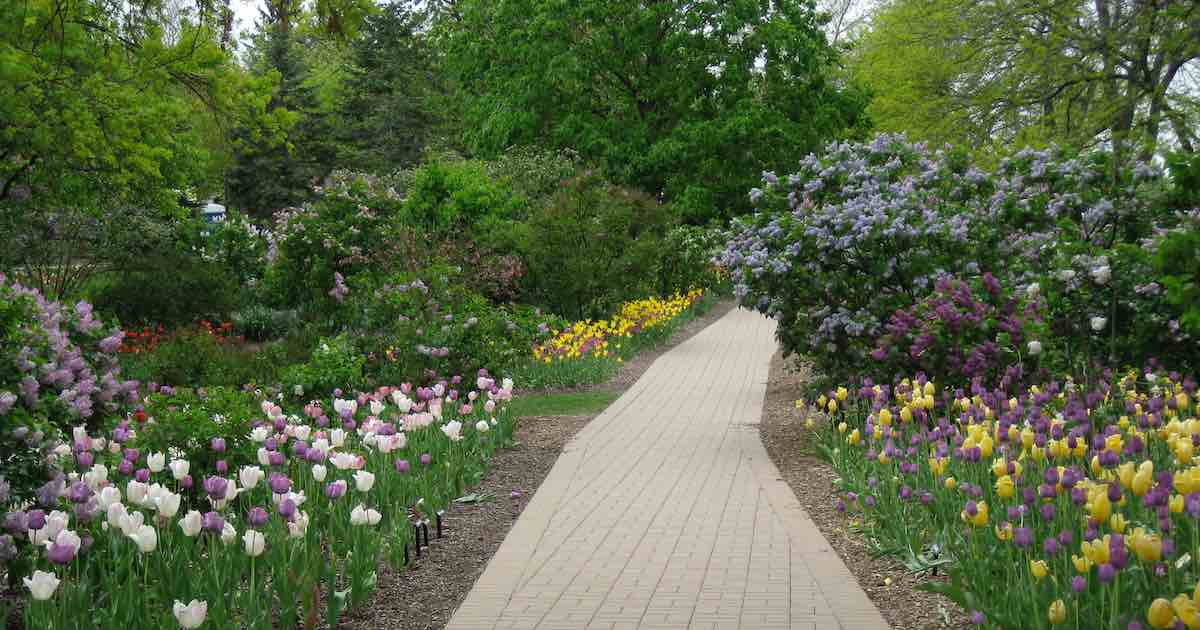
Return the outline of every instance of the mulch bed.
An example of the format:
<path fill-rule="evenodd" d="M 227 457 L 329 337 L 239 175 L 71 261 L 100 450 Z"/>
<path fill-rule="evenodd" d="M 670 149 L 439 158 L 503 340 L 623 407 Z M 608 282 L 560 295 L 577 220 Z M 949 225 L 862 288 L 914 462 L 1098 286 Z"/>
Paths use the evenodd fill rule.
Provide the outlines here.
<path fill-rule="evenodd" d="M 777 353 L 772 359 L 760 433 L 767 451 L 804 508 L 891 626 L 897 630 L 920 630 L 971 627 L 966 614 L 960 607 L 939 595 L 917 590 L 918 584 L 937 577 L 911 574 L 899 561 L 889 557 L 872 557 L 862 537 L 849 529 L 852 516 L 837 513 L 833 507 L 836 500 L 835 473 L 828 463 L 816 456 L 815 446 L 809 442 L 802 415 L 794 406 L 806 377 L 805 371 L 793 367 Z"/>

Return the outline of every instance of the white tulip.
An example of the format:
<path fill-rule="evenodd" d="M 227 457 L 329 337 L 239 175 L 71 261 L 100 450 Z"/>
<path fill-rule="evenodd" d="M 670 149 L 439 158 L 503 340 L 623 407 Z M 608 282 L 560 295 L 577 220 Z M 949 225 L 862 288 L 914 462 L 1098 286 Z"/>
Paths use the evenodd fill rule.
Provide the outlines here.
<path fill-rule="evenodd" d="M 1036 340 L 1031 340 L 1033 341 L 1028 342 L 1027 347 L 1028 351 L 1031 356 L 1036 356 L 1041 354 L 1043 348 L 1041 342 Z"/>
<path fill-rule="evenodd" d="M 340 428 L 330 430 L 329 439 L 333 447 L 338 448 L 342 447 L 344 444 L 346 436 L 346 431 Z"/>
<path fill-rule="evenodd" d="M 1096 316 L 1091 318 L 1090 324 L 1092 329 L 1097 332 L 1103 331 L 1106 325 L 1107 321 L 1106 317 Z"/>
<path fill-rule="evenodd" d="M 146 500 L 149 488 L 147 484 L 139 482 L 135 480 L 130 480 L 127 485 L 126 496 L 130 503 L 137 505 L 143 505 Z"/>
<path fill-rule="evenodd" d="M 315 481 L 320 482 L 324 481 L 326 477 L 327 473 L 327 469 L 324 465 L 318 464 L 314 464 L 312 467 L 312 474 Z"/>
<path fill-rule="evenodd" d="M 456 420 L 452 420 L 445 425 L 441 427 L 442 432 L 452 441 L 455 442 L 460 441 L 462 438 L 461 432 L 462 428 L 462 423 Z"/>
<path fill-rule="evenodd" d="M 193 599 L 189 604 L 185 605 L 180 601 L 176 600 L 174 603 L 173 610 L 174 615 L 181 628 L 189 630 L 197 628 L 203 624 L 206 618 L 207 610 L 207 602 Z"/>
<path fill-rule="evenodd" d="M 1102 265 L 1096 267 L 1091 270 L 1091 276 L 1096 283 L 1100 285 L 1105 285 L 1111 279 L 1111 268 L 1107 265 Z"/>
<path fill-rule="evenodd" d="M 331 461 L 336 469 L 343 470 L 357 468 L 359 462 L 357 456 L 351 453 L 337 452 L 331 457 Z"/>
<path fill-rule="evenodd" d="M 181 480 L 190 473 L 190 464 L 187 460 L 177 459 L 170 462 L 169 466 L 174 479 Z"/>
<path fill-rule="evenodd" d="M 120 503 L 122 499 L 120 491 L 116 486 L 106 486 L 100 489 L 97 498 L 97 506 L 102 511 L 107 512 L 112 505 Z"/>
<path fill-rule="evenodd" d="M 270 466 L 270 451 L 264 448 L 260 447 L 257 451 L 257 460 L 262 467 Z"/>
<path fill-rule="evenodd" d="M 357 490 L 360 492 L 369 492 L 373 486 L 375 479 L 375 474 L 366 471 L 360 470 L 353 475 L 356 485 Z"/>
<path fill-rule="evenodd" d="M 137 530 L 130 538 L 133 539 L 141 553 L 149 553 L 155 551 L 158 541 L 157 532 L 151 525 L 141 525 Z"/>
<path fill-rule="evenodd" d="M 352 525 L 363 525 L 367 523 L 367 512 L 365 506 L 360 504 L 351 510 L 350 521 Z"/>
<path fill-rule="evenodd" d="M 35 600 L 44 601 L 51 598 L 59 585 L 60 581 L 54 574 L 37 570 L 31 577 L 27 577 L 23 579 L 25 585 Z"/>
<path fill-rule="evenodd" d="M 381 414 L 385 408 L 384 404 L 373 399 L 370 403 L 370 409 L 372 414 L 377 416 Z"/>
<path fill-rule="evenodd" d="M 252 441 L 259 443 L 264 442 L 270 435 L 270 430 L 264 425 L 260 425 L 252 430 L 249 436 Z"/>
<path fill-rule="evenodd" d="M 482 433 L 486 433 L 491 428 L 487 421 L 483 420 L 479 420 L 475 426 L 476 430 Z"/>
<path fill-rule="evenodd" d="M 133 512 L 128 512 L 121 517 L 118 526 L 126 536 L 133 538 L 144 524 L 144 514 L 138 510 Z"/>
<path fill-rule="evenodd" d="M 155 503 L 158 512 L 162 517 L 169 518 L 175 516 L 179 509 L 182 497 L 178 494 L 169 492 L 157 498 Z"/>
<path fill-rule="evenodd" d="M 54 540 L 54 543 L 64 546 L 71 546 L 77 553 L 82 544 L 82 540 L 80 536 L 73 531 L 69 530 L 64 530 L 58 534 Z"/>
<path fill-rule="evenodd" d="M 266 476 L 264 472 L 259 466 L 243 466 L 239 472 L 239 478 L 241 483 L 244 488 L 249 489 L 255 488 L 260 481 Z"/>
<path fill-rule="evenodd" d="M 179 526 L 186 537 L 193 537 L 199 534 L 202 528 L 202 516 L 197 510 L 190 510 L 179 522 Z"/>
<path fill-rule="evenodd" d="M 309 522 L 309 517 L 306 512 L 299 511 L 296 515 L 293 521 L 287 523 L 290 537 L 295 538 L 302 538 L 306 533 Z"/>
<path fill-rule="evenodd" d="M 262 554 L 265 548 L 265 536 L 261 533 L 252 529 L 248 529 L 243 535 L 244 548 L 247 555 L 252 557 L 256 557 Z"/>
<path fill-rule="evenodd" d="M 147 466 L 151 472 L 156 473 L 160 472 L 164 469 L 166 462 L 165 455 L 160 452 L 158 453 L 151 453 L 147 455 Z"/>
<path fill-rule="evenodd" d="M 224 544 L 228 545 L 235 541 L 237 537 L 237 532 L 233 525 L 226 520 L 221 535 L 221 539 Z"/>

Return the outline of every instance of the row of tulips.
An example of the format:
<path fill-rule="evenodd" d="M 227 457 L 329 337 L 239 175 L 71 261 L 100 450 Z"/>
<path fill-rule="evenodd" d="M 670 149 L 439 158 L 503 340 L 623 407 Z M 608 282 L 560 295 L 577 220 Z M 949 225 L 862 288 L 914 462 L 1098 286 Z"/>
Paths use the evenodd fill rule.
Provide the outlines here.
<path fill-rule="evenodd" d="M 481 473 L 494 449 L 512 438 L 513 421 L 501 407 L 512 395 L 512 381 L 497 382 L 482 372 L 471 388 L 444 382 L 428 388 L 404 385 L 326 401 L 313 401 L 294 411 L 262 399 L 261 412 L 248 437 L 254 453 L 238 453 L 218 434 L 204 446 L 216 460 L 211 470 L 201 470 L 183 456 L 185 445 L 163 452 L 142 452 L 138 435 L 157 419 L 137 413 L 102 435 L 91 435 L 81 426 L 55 456 L 65 475 L 40 491 L 37 503 L 9 511 L 4 519 L 11 571 L 21 566 L 29 596 L 23 617 L 26 629 L 85 628 L 312 628 L 322 622 L 333 628 L 343 612 L 363 606 L 373 589 L 380 560 L 402 566 L 414 541 L 413 525 L 428 521 Z M 168 388 L 150 396 L 173 396 Z"/>
<path fill-rule="evenodd" d="M 602 320 L 586 320 L 575 323 L 555 335 L 543 344 L 536 346 L 533 351 L 535 359 L 548 364 L 555 361 L 569 361 L 587 357 L 608 357 L 619 353 L 621 340 L 664 326 L 703 298 L 704 292 L 700 289 L 694 289 L 685 294 L 677 294 L 668 298 L 655 297 L 625 302 L 612 317 Z"/>
<path fill-rule="evenodd" d="M 973 386 L 969 391 L 947 391 L 919 377 L 892 386 L 871 384 L 831 391 L 806 406 L 807 424 L 840 476 L 841 491 L 834 508 L 852 518 L 876 552 L 898 555 L 912 571 L 948 570 L 949 580 L 932 580 L 926 585 L 963 605 L 974 624 L 1008 628 L 1069 627 L 1091 629 L 1200 629 L 1200 459 L 1200 416 L 1195 381 L 1173 374 L 1132 372 L 1091 389 L 1068 380 L 1023 388 Z"/>

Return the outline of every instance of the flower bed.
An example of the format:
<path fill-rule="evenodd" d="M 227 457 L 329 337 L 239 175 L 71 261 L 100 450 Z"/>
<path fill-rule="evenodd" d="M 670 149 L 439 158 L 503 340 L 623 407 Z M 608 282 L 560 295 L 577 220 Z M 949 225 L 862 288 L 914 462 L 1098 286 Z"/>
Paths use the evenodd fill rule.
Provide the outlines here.
<path fill-rule="evenodd" d="M 844 492 L 835 507 L 855 514 L 873 551 L 898 555 L 911 570 L 949 569 L 950 581 L 928 585 L 971 611 L 973 622 L 1022 629 L 1064 624 L 1079 628 L 1200 628 L 1200 570 L 1200 466 L 1195 454 L 1200 443 L 1200 416 L 1194 380 L 1148 370 L 1088 389 L 1068 380 L 1023 389 L 975 386 L 968 390 L 945 390 L 920 377 L 894 386 L 866 384 L 858 388 L 839 387 L 814 401 L 824 418 L 812 413 L 807 421 L 839 475 Z"/>
<path fill-rule="evenodd" d="M 456 379 L 429 387 L 401 385 L 286 409 L 259 395 L 232 391 L 194 392 L 162 388 L 146 396 L 145 407 L 100 436 L 78 427 L 71 444 L 60 446 L 55 457 L 65 473 L 43 486 L 34 505 L 7 514 L 0 550 L 11 572 L 22 576 L 31 597 L 25 612 L 26 628 L 130 627 L 147 628 L 244 628 L 313 627 L 320 613 L 332 628 L 343 611 L 364 605 L 373 589 L 379 559 L 400 567 L 418 544 L 414 524 L 436 529 L 436 515 L 471 482 L 478 480 L 493 449 L 511 438 L 513 422 L 500 407 L 512 396 L 512 382 L 498 383 L 483 373 L 471 384 Z"/>
<path fill-rule="evenodd" d="M 610 357 L 610 347 L 621 338 L 626 339 L 664 325 L 692 306 L 704 296 L 703 290 L 696 289 L 684 294 L 677 294 L 669 298 L 650 298 L 625 302 L 614 316 L 605 320 L 586 320 L 572 324 L 546 342 L 533 347 L 534 358 L 545 363 L 574 360 L 589 356 Z"/>

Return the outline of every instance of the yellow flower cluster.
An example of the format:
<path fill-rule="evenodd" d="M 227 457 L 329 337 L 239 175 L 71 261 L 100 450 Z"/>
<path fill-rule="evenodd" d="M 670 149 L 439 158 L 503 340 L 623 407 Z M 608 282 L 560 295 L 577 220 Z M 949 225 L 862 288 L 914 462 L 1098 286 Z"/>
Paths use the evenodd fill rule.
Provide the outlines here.
<path fill-rule="evenodd" d="M 662 326 L 679 315 L 703 297 L 703 290 L 696 289 L 684 294 L 677 294 L 669 298 L 650 298 L 626 302 L 611 318 L 602 320 L 586 320 L 574 323 L 543 344 L 534 347 L 533 352 L 536 359 L 548 364 L 557 361 L 568 361 L 587 356 L 598 357 L 608 357 L 621 348 L 619 340 Z"/>

